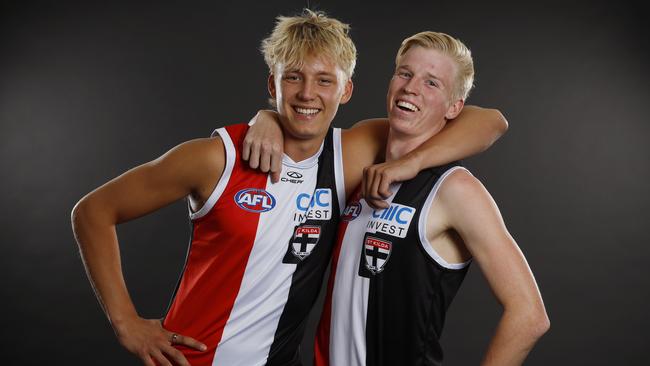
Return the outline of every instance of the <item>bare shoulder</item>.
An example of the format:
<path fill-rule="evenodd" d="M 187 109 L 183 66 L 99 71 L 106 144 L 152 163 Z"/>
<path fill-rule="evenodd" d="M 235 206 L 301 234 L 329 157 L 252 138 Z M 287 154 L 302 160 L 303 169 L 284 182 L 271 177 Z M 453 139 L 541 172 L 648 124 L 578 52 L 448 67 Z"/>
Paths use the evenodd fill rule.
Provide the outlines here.
<path fill-rule="evenodd" d="M 450 173 L 442 183 L 439 189 L 438 196 L 440 201 L 449 211 L 470 210 L 474 211 L 479 210 L 485 205 L 493 205 L 493 201 L 490 194 L 478 178 L 477 178 L 468 171 L 464 169 L 458 169 Z"/>

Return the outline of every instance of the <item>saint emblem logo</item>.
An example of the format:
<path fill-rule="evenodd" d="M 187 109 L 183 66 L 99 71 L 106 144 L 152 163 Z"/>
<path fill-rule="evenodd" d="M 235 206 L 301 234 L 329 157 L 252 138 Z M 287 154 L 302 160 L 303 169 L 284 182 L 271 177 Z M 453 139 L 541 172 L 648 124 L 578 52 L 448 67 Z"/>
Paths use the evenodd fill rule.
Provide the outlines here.
<path fill-rule="evenodd" d="M 388 241 L 370 236 L 366 236 L 364 243 L 364 256 L 366 264 L 366 268 L 373 274 L 380 273 L 384 268 L 390 256 L 392 247 L 392 243 Z"/>
<path fill-rule="evenodd" d="M 319 240 L 321 231 L 321 226 L 311 226 L 305 225 L 303 226 L 297 226 L 294 232 L 294 234 L 291 240 L 291 249 L 293 255 L 301 260 L 309 256 Z"/>

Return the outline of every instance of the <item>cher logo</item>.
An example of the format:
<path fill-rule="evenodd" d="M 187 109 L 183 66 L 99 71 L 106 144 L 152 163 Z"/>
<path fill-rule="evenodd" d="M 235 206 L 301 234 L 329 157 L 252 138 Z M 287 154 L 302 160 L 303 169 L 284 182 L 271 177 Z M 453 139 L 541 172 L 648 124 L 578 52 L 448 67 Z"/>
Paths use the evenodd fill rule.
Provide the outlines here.
<path fill-rule="evenodd" d="M 235 195 L 234 199 L 239 207 L 247 211 L 259 213 L 269 211 L 274 208 L 276 201 L 274 197 L 268 192 L 262 189 L 249 188 L 241 190 Z"/>

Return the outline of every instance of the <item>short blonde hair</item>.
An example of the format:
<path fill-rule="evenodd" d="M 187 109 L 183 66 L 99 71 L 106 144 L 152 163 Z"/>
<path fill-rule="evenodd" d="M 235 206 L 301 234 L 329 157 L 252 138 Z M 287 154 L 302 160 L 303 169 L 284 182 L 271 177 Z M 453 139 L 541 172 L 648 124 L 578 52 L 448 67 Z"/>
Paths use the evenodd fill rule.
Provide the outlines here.
<path fill-rule="evenodd" d="M 399 64 L 400 59 L 412 46 L 419 46 L 426 48 L 435 49 L 450 57 L 457 64 L 457 70 L 454 84 L 451 96 L 453 100 L 461 99 L 466 100 L 473 86 L 474 76 L 474 69 L 471 51 L 459 40 L 447 34 L 438 32 L 427 31 L 416 34 L 405 39 L 397 53 L 395 64 Z"/>
<path fill-rule="evenodd" d="M 352 77 L 356 63 L 356 48 L 349 35 L 349 25 L 343 23 L 336 19 L 329 17 L 323 12 L 305 9 L 300 16 L 287 17 L 281 16 L 277 18 L 276 26 L 270 36 L 262 41 L 261 50 L 270 73 L 274 73 L 276 65 L 280 63 L 293 67 L 301 67 L 306 57 L 310 54 L 317 56 L 324 55 L 336 63 L 345 73 L 348 78 Z"/>

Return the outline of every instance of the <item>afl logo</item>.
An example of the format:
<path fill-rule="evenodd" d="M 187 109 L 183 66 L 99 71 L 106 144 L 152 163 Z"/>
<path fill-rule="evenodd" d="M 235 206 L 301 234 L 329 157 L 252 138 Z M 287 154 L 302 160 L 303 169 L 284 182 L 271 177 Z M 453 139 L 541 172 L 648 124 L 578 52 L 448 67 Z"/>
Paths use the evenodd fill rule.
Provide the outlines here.
<path fill-rule="evenodd" d="M 357 218 L 361 212 L 362 208 L 362 206 L 360 202 L 359 201 L 355 201 L 348 204 L 348 205 L 344 210 L 341 219 L 345 221 L 351 221 Z"/>
<path fill-rule="evenodd" d="M 262 189 L 249 188 L 241 190 L 235 195 L 234 200 L 239 207 L 247 211 L 259 213 L 269 211 L 276 205 L 276 199 L 268 192 Z"/>

